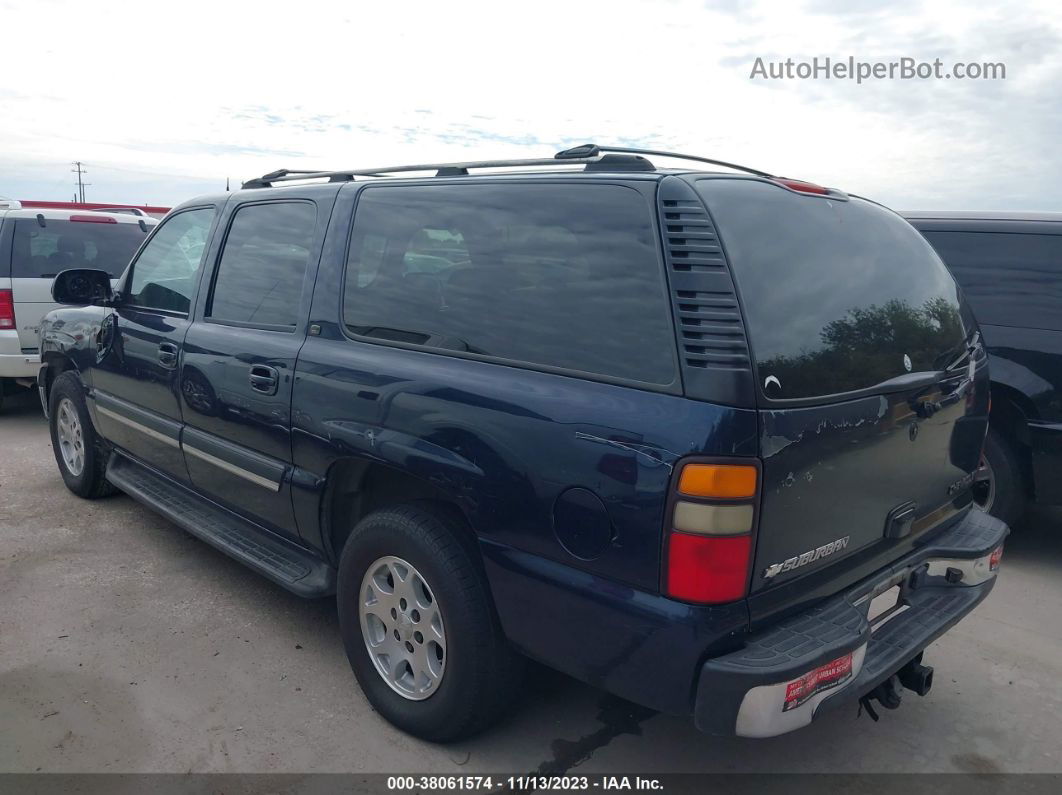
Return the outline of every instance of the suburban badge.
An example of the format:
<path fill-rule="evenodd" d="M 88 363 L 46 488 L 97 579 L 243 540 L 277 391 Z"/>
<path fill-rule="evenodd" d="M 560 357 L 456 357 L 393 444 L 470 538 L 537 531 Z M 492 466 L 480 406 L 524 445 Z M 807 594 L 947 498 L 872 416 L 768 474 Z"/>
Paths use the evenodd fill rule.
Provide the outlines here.
<path fill-rule="evenodd" d="M 780 563 L 769 565 L 764 572 L 764 578 L 771 578 L 781 573 L 798 568 L 831 555 L 846 548 L 851 536 L 846 536 L 788 559 Z"/>

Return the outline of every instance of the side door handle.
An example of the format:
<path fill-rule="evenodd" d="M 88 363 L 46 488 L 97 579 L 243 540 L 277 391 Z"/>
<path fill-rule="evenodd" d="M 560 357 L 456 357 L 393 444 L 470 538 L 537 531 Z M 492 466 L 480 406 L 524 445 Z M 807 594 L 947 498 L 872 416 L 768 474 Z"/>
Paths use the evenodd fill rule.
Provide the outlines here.
<path fill-rule="evenodd" d="M 279 382 L 279 374 L 276 368 L 264 365 L 252 365 L 249 372 L 249 380 L 251 388 L 257 392 L 268 395 L 276 395 Z"/>
<path fill-rule="evenodd" d="M 178 355 L 178 347 L 175 343 L 163 342 L 159 344 L 157 354 L 159 363 L 164 367 L 168 369 L 175 369 L 177 365 Z"/>

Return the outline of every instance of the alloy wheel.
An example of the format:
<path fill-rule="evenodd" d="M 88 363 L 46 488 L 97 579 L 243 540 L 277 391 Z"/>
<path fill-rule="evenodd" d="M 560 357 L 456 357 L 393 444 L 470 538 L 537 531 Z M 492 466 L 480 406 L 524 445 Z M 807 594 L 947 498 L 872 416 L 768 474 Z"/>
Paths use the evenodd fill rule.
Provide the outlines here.
<path fill-rule="evenodd" d="M 85 460 L 84 440 L 82 428 L 78 414 L 74 405 L 70 399 L 63 397 L 59 404 L 56 419 L 56 431 L 61 454 L 67 470 L 74 476 L 80 476 L 84 468 Z"/>
<path fill-rule="evenodd" d="M 441 610 L 427 581 L 417 569 L 405 560 L 392 556 L 386 556 L 378 559 L 368 567 L 359 592 L 359 615 L 365 647 L 378 673 L 395 692 L 410 700 L 424 700 L 438 690 L 445 672 L 447 643 Z"/>

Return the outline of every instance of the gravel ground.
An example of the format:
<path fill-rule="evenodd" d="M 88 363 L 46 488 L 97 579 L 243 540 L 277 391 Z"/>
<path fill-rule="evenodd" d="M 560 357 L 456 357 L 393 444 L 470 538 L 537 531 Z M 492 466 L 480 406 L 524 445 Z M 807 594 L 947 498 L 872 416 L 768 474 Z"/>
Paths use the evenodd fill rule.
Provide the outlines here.
<path fill-rule="evenodd" d="M 356 685 L 343 654 L 333 601 L 302 602 L 123 496 L 87 503 L 67 493 L 55 467 L 46 424 L 29 394 L 8 402 L 0 417 L 0 772 L 536 772 L 738 772 L 751 771 L 838 772 L 1059 772 L 1062 763 L 1062 510 L 1037 510 L 1009 541 L 1001 581 L 986 603 L 927 651 L 926 662 L 936 667 L 935 689 L 924 700 L 909 694 L 902 707 L 874 723 L 851 708 L 792 735 L 762 741 L 710 738 L 697 732 L 689 720 L 653 714 L 558 674 L 536 670 L 507 723 L 474 740 L 444 748 L 403 736 L 373 713 Z"/>

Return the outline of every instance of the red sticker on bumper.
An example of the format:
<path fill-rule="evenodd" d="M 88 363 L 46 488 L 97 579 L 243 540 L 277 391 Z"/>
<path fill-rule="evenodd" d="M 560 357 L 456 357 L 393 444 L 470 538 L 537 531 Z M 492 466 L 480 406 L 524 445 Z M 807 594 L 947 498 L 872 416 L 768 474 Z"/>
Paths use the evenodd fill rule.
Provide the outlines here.
<path fill-rule="evenodd" d="M 810 671 L 798 679 L 791 682 L 787 685 L 785 701 L 783 707 L 783 712 L 799 707 L 816 694 L 838 686 L 848 681 L 852 675 L 852 652 Z"/>

